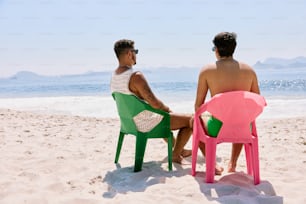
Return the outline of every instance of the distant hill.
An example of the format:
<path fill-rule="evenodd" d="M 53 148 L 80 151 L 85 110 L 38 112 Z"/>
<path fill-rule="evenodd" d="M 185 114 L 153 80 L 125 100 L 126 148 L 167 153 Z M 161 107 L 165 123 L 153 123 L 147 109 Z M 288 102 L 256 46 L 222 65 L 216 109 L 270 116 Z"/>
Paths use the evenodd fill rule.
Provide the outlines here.
<path fill-rule="evenodd" d="M 29 80 L 34 79 L 38 79 L 44 77 L 44 76 L 39 75 L 33 72 L 26 71 L 22 71 L 17 73 L 16 74 L 9 78 L 10 79 L 18 80 L 22 79 L 20 80 L 27 79 Z"/>
<path fill-rule="evenodd" d="M 292 58 L 292 59 L 274 58 L 269 58 L 265 60 L 262 62 L 258 61 L 253 67 L 254 67 L 254 69 L 275 69 L 294 68 L 305 68 L 306 70 L 306 57 L 300 56 L 301 57 Z"/>
<path fill-rule="evenodd" d="M 268 58 L 263 61 L 258 61 L 253 67 L 261 78 L 274 77 L 279 78 L 283 78 L 283 76 L 290 76 L 293 78 L 299 77 L 306 78 L 306 57 L 301 56 L 294 58 L 290 59 L 276 58 Z M 53 81 L 51 82 L 57 83 L 73 81 L 77 83 L 88 83 L 88 81 L 100 81 L 104 83 L 109 83 L 111 77 L 112 71 L 98 72 L 89 72 L 82 74 L 63 75 L 55 76 L 45 76 L 37 74 L 32 72 L 26 71 L 22 71 L 17 73 L 11 77 L 2 79 L 5 80 L 14 80 L 23 82 L 28 80 L 29 81 L 35 81 L 39 83 L 48 82 Z M 173 68 L 167 67 L 153 68 L 149 68 L 137 67 L 134 69 L 142 71 L 149 82 L 175 82 L 179 81 L 184 82 L 197 82 L 199 72 L 201 68 L 199 67 L 179 67 Z"/>
<path fill-rule="evenodd" d="M 269 58 L 260 63 L 260 61 L 256 63 L 253 67 L 255 70 L 260 81 L 261 80 L 269 80 L 276 79 L 274 80 L 283 79 L 289 80 L 302 79 L 306 79 L 306 57 L 297 57 L 295 58 L 290 59 L 276 58 Z"/>
<path fill-rule="evenodd" d="M 109 82 L 111 77 L 112 71 L 98 72 L 89 72 L 82 74 L 67 75 L 53 76 L 46 76 L 27 71 L 21 71 L 10 77 L 4 80 L 28 81 L 34 81 L 41 82 L 45 81 L 47 82 L 54 81 L 52 82 L 61 81 L 80 81 L 85 82 L 89 80 L 93 80 L 97 81 L 99 80 L 105 82 Z M 154 68 L 150 69 L 150 68 L 139 69 L 135 68 L 135 71 L 139 70 L 144 73 L 148 81 L 153 82 L 161 82 L 184 81 L 194 81 L 198 77 L 199 68 L 179 67 L 181 68 Z"/>
<path fill-rule="evenodd" d="M 25 82 L 24 81 L 50 82 L 51 81 L 55 82 L 60 81 L 76 81 L 81 80 L 79 81 L 94 80 L 109 80 L 112 73 L 108 72 L 89 72 L 82 74 L 68 75 L 50 76 L 40 75 L 33 72 L 25 71 L 21 71 L 12 76 L 8 78 L 5 79 L 8 80 L 12 80 Z"/>

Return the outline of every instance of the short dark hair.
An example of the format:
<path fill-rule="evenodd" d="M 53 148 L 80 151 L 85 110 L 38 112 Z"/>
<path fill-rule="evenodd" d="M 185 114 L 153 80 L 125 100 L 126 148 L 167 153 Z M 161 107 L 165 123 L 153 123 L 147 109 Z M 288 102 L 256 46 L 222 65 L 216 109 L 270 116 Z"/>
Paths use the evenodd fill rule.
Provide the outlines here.
<path fill-rule="evenodd" d="M 232 56 L 235 50 L 236 46 L 236 40 L 237 36 L 236 33 L 225 32 L 221 32 L 214 37 L 213 42 L 215 46 L 218 50 L 220 57 L 228 57 Z"/>
<path fill-rule="evenodd" d="M 134 47 L 134 41 L 126 39 L 122 39 L 117 41 L 116 41 L 114 45 L 114 50 L 117 57 L 119 60 L 120 55 L 126 51 L 128 49 L 133 49 Z"/>

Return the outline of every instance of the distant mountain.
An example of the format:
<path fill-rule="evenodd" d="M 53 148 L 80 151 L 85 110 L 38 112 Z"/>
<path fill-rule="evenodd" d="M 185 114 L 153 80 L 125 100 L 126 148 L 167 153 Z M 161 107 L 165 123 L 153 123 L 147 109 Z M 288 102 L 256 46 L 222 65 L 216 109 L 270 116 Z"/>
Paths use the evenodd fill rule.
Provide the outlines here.
<path fill-rule="evenodd" d="M 9 78 L 10 79 L 17 79 L 15 80 L 26 79 L 30 80 L 33 79 L 38 79 L 44 77 L 33 72 L 26 71 L 22 71 L 17 73 L 16 74 Z"/>
<path fill-rule="evenodd" d="M 276 58 L 269 58 L 267 59 L 262 62 L 258 61 L 253 67 L 255 70 L 260 81 L 261 80 L 278 80 L 282 79 L 291 80 L 302 79 L 306 79 L 306 57 L 297 57 L 295 58 L 290 59 Z"/>
<path fill-rule="evenodd" d="M 293 75 L 294 77 L 297 75 L 302 76 L 306 76 L 306 57 L 301 56 L 294 58 L 290 59 L 276 58 L 268 58 L 263 61 L 259 61 L 252 67 L 257 71 L 260 76 L 277 76 L 279 69 L 283 71 L 279 74 Z M 60 82 L 65 82 L 72 81 L 86 83 L 89 81 L 100 81 L 104 82 L 109 83 L 111 77 L 112 71 L 96 72 L 92 72 L 92 71 L 81 74 L 62 75 L 56 76 L 45 76 L 37 74 L 32 72 L 26 71 L 21 71 L 11 77 L 3 79 L 6 80 L 27 81 L 47 82 L 51 81 L 55 83 Z M 153 68 L 147 67 L 136 67 L 135 70 L 139 70 L 143 72 L 149 82 L 171 82 L 175 81 L 190 82 L 196 82 L 198 78 L 200 67 L 195 68 L 193 67 L 178 67 L 174 68 L 166 67 Z M 266 75 L 272 73 L 274 75 Z"/>
<path fill-rule="evenodd" d="M 264 61 L 265 64 L 279 64 L 288 65 L 297 63 L 306 64 L 306 57 L 305 57 L 302 56 L 298 57 L 290 59 L 274 58 L 269 58 Z"/>
<path fill-rule="evenodd" d="M 111 72 L 89 72 L 82 74 L 67 75 L 51 76 L 40 75 L 33 72 L 27 71 L 21 71 L 12 76 L 8 78 L 5 78 L 5 80 L 25 81 L 47 81 L 45 82 L 52 81 L 65 81 L 78 80 L 82 79 L 82 81 L 91 80 L 107 80 L 110 78 L 111 74 Z"/>
<path fill-rule="evenodd" d="M 306 57 L 300 56 L 301 57 L 292 58 L 292 59 L 274 58 L 269 58 L 267 59 L 262 62 L 258 61 L 253 67 L 256 69 L 274 69 L 293 68 L 305 68 L 306 70 Z"/>

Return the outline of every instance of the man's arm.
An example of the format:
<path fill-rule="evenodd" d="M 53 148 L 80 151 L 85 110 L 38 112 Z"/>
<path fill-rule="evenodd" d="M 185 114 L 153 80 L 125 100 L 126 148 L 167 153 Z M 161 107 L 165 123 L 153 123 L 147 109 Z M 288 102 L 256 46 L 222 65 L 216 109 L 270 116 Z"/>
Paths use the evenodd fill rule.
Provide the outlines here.
<path fill-rule="evenodd" d="M 251 89 L 250 91 L 254 93 L 260 94 L 259 86 L 258 83 L 257 76 L 254 70 L 253 71 L 253 78 L 252 82 Z"/>
<path fill-rule="evenodd" d="M 155 96 L 150 87 L 144 76 L 141 72 L 135 72 L 131 77 L 129 85 L 130 90 L 137 96 L 142 99 L 144 100 L 154 108 L 162 110 L 168 112 L 170 112 L 170 110 L 168 106 L 164 105 L 162 101 L 161 101 Z"/>
<path fill-rule="evenodd" d="M 200 106 L 204 103 L 208 90 L 207 78 L 206 74 L 206 70 L 203 68 L 200 73 L 199 75 L 198 82 L 197 93 L 195 103 L 195 111 L 197 111 Z"/>

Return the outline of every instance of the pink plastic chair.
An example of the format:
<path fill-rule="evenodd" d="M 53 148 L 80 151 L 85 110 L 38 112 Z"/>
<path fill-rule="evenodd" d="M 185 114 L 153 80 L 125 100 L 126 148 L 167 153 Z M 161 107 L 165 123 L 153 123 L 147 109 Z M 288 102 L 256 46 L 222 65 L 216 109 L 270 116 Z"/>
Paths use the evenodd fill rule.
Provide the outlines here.
<path fill-rule="evenodd" d="M 262 112 L 264 107 L 266 104 L 265 98 L 257 94 L 245 91 L 232 91 L 234 92 L 229 92 L 218 94 L 211 98 L 211 100 L 201 106 L 195 114 L 194 119 L 193 135 L 192 154 L 192 175 L 195 176 L 196 172 L 196 165 L 199 142 L 201 141 L 205 143 L 206 166 L 206 183 L 214 183 L 216 156 L 216 145 L 223 142 L 234 143 L 243 143 L 245 149 L 247 165 L 247 171 L 249 175 L 253 175 L 255 185 L 260 183 L 259 163 L 258 144 L 258 139 L 255 122 L 256 117 Z M 206 110 L 223 123 L 217 137 L 212 137 L 206 134 L 200 119 L 201 115 Z"/>

